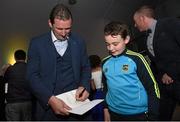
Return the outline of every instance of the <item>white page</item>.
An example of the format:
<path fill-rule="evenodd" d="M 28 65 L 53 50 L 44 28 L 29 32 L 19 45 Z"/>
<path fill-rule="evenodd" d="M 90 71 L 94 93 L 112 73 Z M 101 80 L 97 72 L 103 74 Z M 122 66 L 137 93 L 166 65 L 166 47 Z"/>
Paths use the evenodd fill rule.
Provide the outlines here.
<path fill-rule="evenodd" d="M 55 96 L 58 98 L 64 101 L 68 106 L 72 108 L 72 110 L 67 110 L 71 113 L 72 113 L 76 114 L 81 115 L 88 111 L 98 104 L 103 101 L 103 99 L 99 99 L 91 101 L 88 99 L 86 99 L 86 100 L 82 102 L 80 101 L 76 101 L 75 96 L 76 90 L 78 89 L 73 90 L 68 92 L 66 92 L 65 93 Z"/>
<path fill-rule="evenodd" d="M 93 100 L 86 103 L 78 107 L 76 107 L 71 110 L 69 110 L 70 113 L 79 114 L 77 115 L 82 115 L 91 109 L 98 104 L 104 100 L 102 99 L 95 99 L 97 100 Z"/>

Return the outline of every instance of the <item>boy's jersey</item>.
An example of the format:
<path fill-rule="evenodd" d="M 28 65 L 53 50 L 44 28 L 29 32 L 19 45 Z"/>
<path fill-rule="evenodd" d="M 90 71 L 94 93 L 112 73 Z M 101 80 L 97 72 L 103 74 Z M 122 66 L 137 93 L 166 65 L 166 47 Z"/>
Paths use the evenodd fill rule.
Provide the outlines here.
<path fill-rule="evenodd" d="M 103 72 L 106 79 L 107 87 L 106 101 L 108 105 L 110 110 L 116 113 L 127 115 L 137 114 L 139 113 L 148 112 L 148 104 L 151 104 L 155 99 L 150 99 L 154 96 L 157 100 L 157 97 L 159 97 L 159 90 L 153 75 L 149 67 L 149 66 L 143 56 L 138 53 L 133 52 L 129 50 L 124 50 L 126 51 L 122 54 L 118 56 L 110 56 L 105 59 L 103 63 Z"/>

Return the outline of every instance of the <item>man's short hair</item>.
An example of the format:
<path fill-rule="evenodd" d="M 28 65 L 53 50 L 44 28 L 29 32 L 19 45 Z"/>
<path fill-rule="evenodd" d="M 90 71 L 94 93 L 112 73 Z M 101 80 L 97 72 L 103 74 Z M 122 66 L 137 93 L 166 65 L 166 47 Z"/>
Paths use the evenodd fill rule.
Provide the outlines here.
<path fill-rule="evenodd" d="M 138 13 L 136 14 L 141 14 L 150 18 L 155 18 L 155 12 L 153 6 L 147 5 L 143 5 L 145 6 L 142 6 L 136 10 L 135 14 Z"/>
<path fill-rule="evenodd" d="M 52 24 L 54 23 L 54 19 L 57 18 L 61 20 L 67 20 L 72 19 L 72 16 L 71 12 L 68 8 L 68 7 L 62 4 L 57 4 L 52 10 L 49 16 L 49 18 Z"/>
<path fill-rule="evenodd" d="M 18 60 L 25 60 L 26 58 L 26 52 L 23 50 L 16 50 L 14 54 L 15 59 Z"/>

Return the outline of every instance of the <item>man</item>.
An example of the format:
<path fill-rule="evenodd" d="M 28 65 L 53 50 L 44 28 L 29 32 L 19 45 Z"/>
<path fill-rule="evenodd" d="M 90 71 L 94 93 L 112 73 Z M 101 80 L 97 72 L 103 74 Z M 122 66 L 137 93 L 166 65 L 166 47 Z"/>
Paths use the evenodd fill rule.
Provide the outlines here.
<path fill-rule="evenodd" d="M 135 26 L 141 31 L 149 31 L 150 33 L 147 39 L 147 51 L 149 52 L 149 56 L 151 60 L 155 65 L 157 69 L 155 70 L 158 74 L 160 89 L 161 96 L 160 103 L 160 120 L 171 120 L 177 102 L 180 101 L 180 28 L 180 22 L 178 19 L 174 18 L 167 18 L 159 20 L 154 19 L 154 9 L 149 6 L 142 6 L 135 12 L 134 16 Z"/>
<path fill-rule="evenodd" d="M 32 97 L 27 84 L 26 77 L 25 79 L 26 73 L 26 61 L 25 63 L 26 57 L 26 53 L 22 50 L 16 50 L 14 54 L 14 57 L 16 62 L 14 65 L 10 66 L 9 66 L 4 75 L 4 79 L 8 84 L 8 92 L 6 97 L 6 101 L 7 101 L 5 112 L 6 110 L 6 119 L 9 121 L 30 121 L 32 117 L 31 116 L 32 101 L 31 100 Z"/>
<path fill-rule="evenodd" d="M 52 10 L 48 22 L 51 31 L 45 34 L 35 38 L 31 40 L 28 52 L 28 60 L 27 77 L 29 81 L 32 92 L 35 96 L 37 101 L 36 102 L 35 119 L 40 120 L 77 120 L 84 119 L 87 115 L 81 116 L 72 115 L 67 111 L 72 108 L 68 106 L 61 100 L 55 97 L 57 95 L 77 88 L 76 95 L 76 100 L 83 101 L 87 99 L 89 95 L 90 85 L 89 80 L 90 82 L 91 74 L 90 65 L 88 60 L 88 56 L 86 52 L 86 47 L 84 41 L 75 34 L 71 33 L 72 21 L 72 17 L 71 13 L 67 7 L 62 4 L 57 4 Z M 81 93 L 85 87 L 86 89 L 81 96 Z"/>

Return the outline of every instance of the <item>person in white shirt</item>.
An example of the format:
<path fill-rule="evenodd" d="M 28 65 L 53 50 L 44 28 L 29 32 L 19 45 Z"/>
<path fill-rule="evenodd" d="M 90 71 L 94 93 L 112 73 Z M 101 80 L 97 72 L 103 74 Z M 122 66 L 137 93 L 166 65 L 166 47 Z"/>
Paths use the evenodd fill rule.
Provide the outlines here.
<path fill-rule="evenodd" d="M 101 62 L 101 58 L 97 55 L 90 55 L 89 58 L 90 63 L 91 67 L 92 76 L 91 77 L 91 91 L 92 89 L 91 94 L 92 92 L 91 96 L 92 98 L 90 99 L 101 99 L 103 98 L 103 94 L 102 87 L 103 89 L 102 79 L 102 75 Z M 93 108 L 92 112 L 93 116 L 93 120 L 98 121 L 103 121 L 103 108 L 102 104 L 97 105 L 95 108 Z"/>

